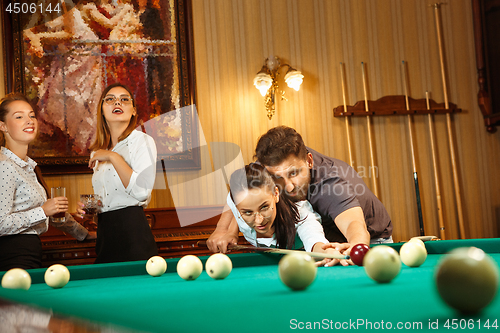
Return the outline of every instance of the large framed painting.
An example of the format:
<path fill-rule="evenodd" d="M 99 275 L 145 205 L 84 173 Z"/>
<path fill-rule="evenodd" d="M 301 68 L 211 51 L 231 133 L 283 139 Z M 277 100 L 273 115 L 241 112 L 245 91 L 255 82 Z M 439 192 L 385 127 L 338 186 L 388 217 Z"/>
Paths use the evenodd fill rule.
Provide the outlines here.
<path fill-rule="evenodd" d="M 106 86 L 118 82 L 128 86 L 134 94 L 138 115 L 138 130 L 147 128 L 156 141 L 159 161 L 163 170 L 200 169 L 198 126 L 195 120 L 195 79 L 191 11 L 191 0 L 113 0 L 91 1 L 63 0 L 39 0 L 23 1 L 1 0 L 4 37 L 5 83 L 7 92 L 17 91 L 23 93 L 32 100 L 38 110 L 39 132 L 37 139 L 31 146 L 29 155 L 38 162 L 45 174 L 83 173 L 91 171 L 87 166 L 90 153 L 89 148 L 94 139 L 97 108 L 101 93 Z"/>

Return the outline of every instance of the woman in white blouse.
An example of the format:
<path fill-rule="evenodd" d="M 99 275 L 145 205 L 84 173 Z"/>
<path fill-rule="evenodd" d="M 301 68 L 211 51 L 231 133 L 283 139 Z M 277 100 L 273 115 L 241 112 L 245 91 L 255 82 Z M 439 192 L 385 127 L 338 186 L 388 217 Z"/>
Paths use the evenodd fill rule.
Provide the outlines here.
<path fill-rule="evenodd" d="M 140 260 L 146 260 L 158 253 L 156 244 L 143 210 L 150 201 L 152 189 L 155 181 L 157 152 L 154 140 L 146 134 L 136 130 L 137 112 L 133 95 L 128 88 L 120 84 L 114 84 L 107 87 L 102 94 L 98 105 L 96 138 L 91 148 L 92 152 L 88 166 L 94 169 L 92 181 L 95 194 L 99 194 L 103 199 L 103 205 L 98 216 L 98 224 L 96 250 L 97 256 L 95 263 L 101 263 Z"/>
<path fill-rule="evenodd" d="M 36 137 L 38 129 L 38 124 L 34 110 L 24 95 L 16 93 L 12 93 L 4 97 L 0 102 L 0 130 L 2 134 L 0 138 L 0 175 L 1 180 L 0 191 L 0 271 L 16 267 L 26 269 L 37 268 L 41 266 L 42 249 L 39 235 L 48 230 L 49 217 L 57 213 L 66 212 L 66 222 L 62 224 L 58 223 L 53 225 L 70 234 L 79 240 L 95 238 L 95 233 L 90 233 L 67 213 L 68 207 L 68 199 L 64 197 L 58 197 L 48 200 L 48 192 L 34 161 L 27 156 L 28 146 Z"/>
<path fill-rule="evenodd" d="M 271 176 L 263 166 L 252 162 L 244 168 L 237 170 L 231 175 L 230 184 L 230 194 L 227 201 L 228 205 L 231 209 L 241 231 L 248 242 L 255 246 L 268 247 L 275 247 L 293 249 L 299 249 L 303 248 L 307 251 L 326 252 L 333 254 L 340 254 L 325 237 L 320 216 L 313 211 L 312 207 L 308 201 L 301 201 L 293 204 L 286 196 L 281 195 Z M 317 264 L 327 264 L 331 261 L 326 259 Z"/>

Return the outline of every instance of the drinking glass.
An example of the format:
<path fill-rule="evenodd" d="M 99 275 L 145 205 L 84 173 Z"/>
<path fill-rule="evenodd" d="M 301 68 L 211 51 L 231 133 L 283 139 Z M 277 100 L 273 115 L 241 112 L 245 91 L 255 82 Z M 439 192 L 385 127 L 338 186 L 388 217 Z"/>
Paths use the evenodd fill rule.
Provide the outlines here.
<path fill-rule="evenodd" d="M 94 194 L 84 194 L 80 195 L 80 200 L 84 205 L 83 209 L 85 213 L 85 216 L 90 218 L 94 221 L 95 221 L 95 217 L 100 211 L 102 204 L 102 199 L 100 195 Z"/>
<path fill-rule="evenodd" d="M 64 187 L 52 187 L 51 190 L 51 198 L 60 197 L 66 197 L 66 188 Z M 55 214 L 51 217 L 53 222 L 60 223 L 65 222 L 65 212 L 61 212 L 56 214 Z"/>

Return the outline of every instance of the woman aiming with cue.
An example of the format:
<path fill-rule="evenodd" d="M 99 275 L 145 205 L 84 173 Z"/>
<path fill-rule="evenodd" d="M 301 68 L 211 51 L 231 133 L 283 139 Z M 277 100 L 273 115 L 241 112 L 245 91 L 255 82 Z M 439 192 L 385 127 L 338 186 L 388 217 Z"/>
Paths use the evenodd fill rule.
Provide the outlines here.
<path fill-rule="evenodd" d="M 329 242 L 326 238 L 320 222 L 320 217 L 313 210 L 309 202 L 304 200 L 294 204 L 286 196 L 282 195 L 279 189 L 275 184 L 271 176 L 263 166 L 252 162 L 244 168 L 237 170 L 231 175 L 230 184 L 231 189 L 227 202 L 238 224 L 239 229 L 243 234 L 246 240 L 254 246 L 261 247 L 277 247 L 281 249 L 304 249 L 309 252 L 315 252 L 335 255 L 344 258 L 339 251 L 347 250 L 343 244 Z M 339 263 L 345 266 L 349 265 L 351 261 L 335 259 L 325 259 L 317 263 L 317 265 L 332 266 Z"/>

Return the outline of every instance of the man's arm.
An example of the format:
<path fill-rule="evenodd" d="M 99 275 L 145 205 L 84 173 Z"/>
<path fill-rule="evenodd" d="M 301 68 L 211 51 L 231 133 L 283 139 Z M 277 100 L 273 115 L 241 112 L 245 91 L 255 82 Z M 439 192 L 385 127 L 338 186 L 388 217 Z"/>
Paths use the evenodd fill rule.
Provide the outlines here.
<path fill-rule="evenodd" d="M 229 244 L 237 244 L 238 241 L 239 231 L 238 225 L 230 209 L 225 205 L 225 210 L 222 214 L 218 222 L 215 230 L 210 236 L 207 241 L 207 245 L 210 250 L 215 253 L 219 252 L 223 253 L 227 253 L 227 248 Z"/>
<path fill-rule="evenodd" d="M 325 250 L 332 248 L 344 254 L 349 255 L 353 246 L 362 243 L 370 246 L 370 235 L 367 229 L 363 212 L 361 207 L 354 207 L 348 209 L 337 216 L 334 221 L 341 232 L 347 240 L 347 243 L 330 243 L 321 247 Z M 338 262 L 344 266 L 353 265 L 352 260 L 332 260 L 330 264 L 335 264 Z"/>
<path fill-rule="evenodd" d="M 354 207 L 349 209 L 348 209 L 337 216 L 334 221 L 337 226 L 347 240 L 347 243 L 351 244 L 350 248 L 355 245 L 361 243 L 365 244 L 370 245 L 370 235 L 367 228 L 363 212 L 361 207 Z"/>

